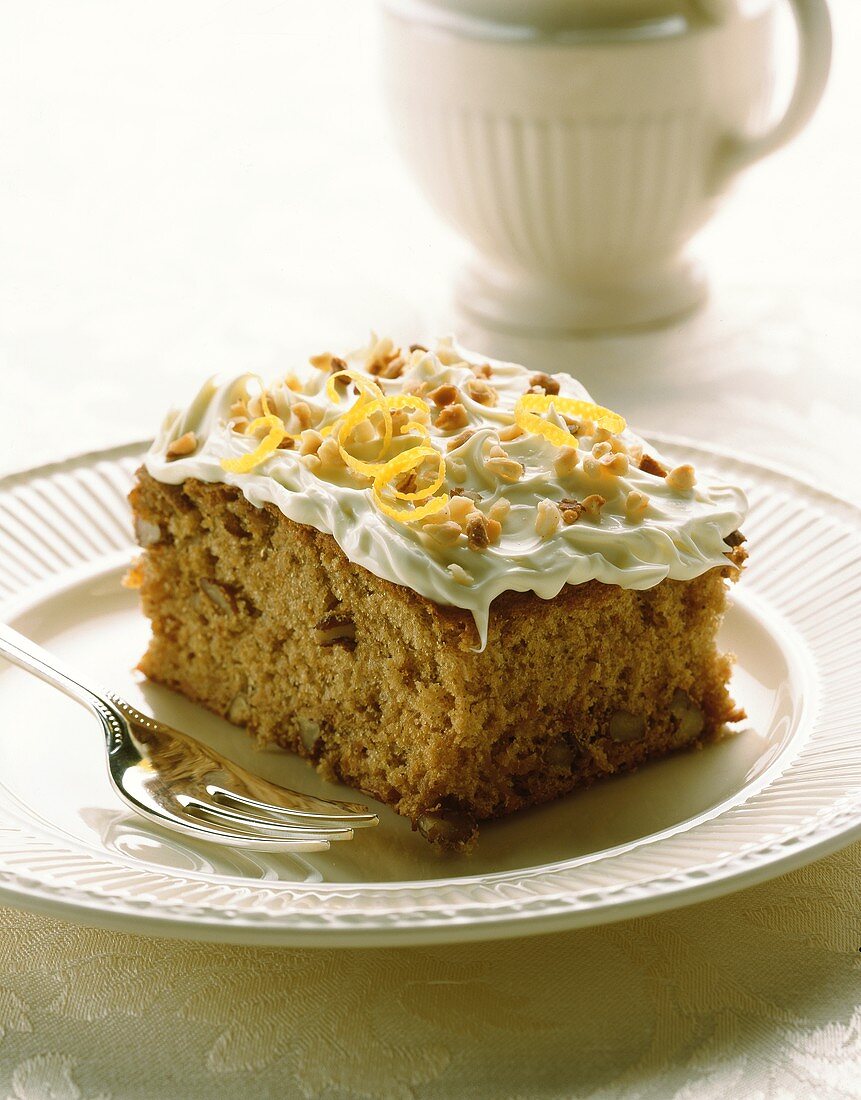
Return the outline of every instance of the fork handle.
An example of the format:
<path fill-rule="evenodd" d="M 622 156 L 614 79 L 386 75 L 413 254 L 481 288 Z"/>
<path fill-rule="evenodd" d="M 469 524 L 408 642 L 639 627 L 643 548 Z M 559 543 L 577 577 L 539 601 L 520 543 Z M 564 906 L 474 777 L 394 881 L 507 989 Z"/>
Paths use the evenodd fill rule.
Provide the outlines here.
<path fill-rule="evenodd" d="M 84 683 L 78 675 L 64 668 L 55 657 L 28 638 L 6 624 L 0 623 L 0 654 L 16 666 L 32 673 L 63 692 L 100 716 L 106 708 L 111 709 L 109 701 Z"/>

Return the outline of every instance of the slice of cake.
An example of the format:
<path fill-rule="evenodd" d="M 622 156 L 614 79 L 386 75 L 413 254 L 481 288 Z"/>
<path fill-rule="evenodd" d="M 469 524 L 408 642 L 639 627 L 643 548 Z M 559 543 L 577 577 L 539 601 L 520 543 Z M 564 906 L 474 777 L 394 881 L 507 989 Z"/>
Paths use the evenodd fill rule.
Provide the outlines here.
<path fill-rule="evenodd" d="M 254 375 L 208 382 L 187 410 L 169 415 L 130 494 L 143 555 L 132 574 L 154 633 L 140 669 L 253 733 L 261 744 L 277 744 L 311 759 L 324 774 L 367 792 L 404 815 L 430 840 L 452 849 L 469 846 L 480 820 L 500 817 L 678 749 L 711 741 L 744 716 L 726 692 L 732 659 L 716 650 L 716 636 L 726 605 L 727 578 L 736 579 L 745 556 L 739 529 L 747 504 L 739 488 L 702 481 L 688 464 L 672 467 L 628 429 L 622 416 L 596 404 L 569 375 L 537 373 L 470 354 L 451 341 L 406 349 L 384 339 L 344 359 L 325 354 L 267 387 Z"/>

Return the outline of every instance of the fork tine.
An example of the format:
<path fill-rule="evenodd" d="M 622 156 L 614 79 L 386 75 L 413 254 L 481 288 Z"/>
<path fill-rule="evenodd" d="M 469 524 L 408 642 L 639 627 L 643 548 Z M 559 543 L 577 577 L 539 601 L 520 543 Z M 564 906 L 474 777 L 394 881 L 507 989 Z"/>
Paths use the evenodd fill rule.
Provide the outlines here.
<path fill-rule="evenodd" d="M 272 838 L 264 834 L 241 830 L 234 826 L 224 828 L 204 818 L 197 819 L 190 813 L 184 828 L 163 820 L 158 822 L 164 826 L 192 835 L 197 839 L 204 840 L 239 848 L 276 853 L 304 853 L 328 851 L 331 846 L 329 840 L 309 834 L 303 836 L 299 839 Z"/>
<path fill-rule="evenodd" d="M 214 784 L 208 784 L 205 789 L 213 800 L 225 806 L 259 811 L 287 821 L 294 821 L 299 825 L 305 824 L 323 826 L 331 824 L 342 824 L 352 828 L 363 828 L 378 825 L 379 821 L 377 814 L 370 811 L 323 814 L 316 812 L 290 809 L 244 796 Z"/>
<path fill-rule="evenodd" d="M 226 808 L 185 795 L 175 795 L 177 802 L 188 812 L 193 813 L 228 828 L 245 830 L 255 835 L 268 837 L 272 839 L 296 840 L 313 839 L 324 841 L 352 840 L 353 834 L 350 828 L 314 828 L 309 825 L 291 825 L 247 814 L 240 814 Z"/>

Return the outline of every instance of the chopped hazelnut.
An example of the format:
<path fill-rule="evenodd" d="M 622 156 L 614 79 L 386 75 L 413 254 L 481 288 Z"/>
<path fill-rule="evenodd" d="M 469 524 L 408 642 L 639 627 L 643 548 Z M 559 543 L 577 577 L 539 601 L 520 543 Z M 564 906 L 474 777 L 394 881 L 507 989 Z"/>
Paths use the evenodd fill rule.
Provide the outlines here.
<path fill-rule="evenodd" d="M 640 459 L 639 464 L 639 469 L 651 475 L 666 478 L 668 472 L 664 466 L 651 455 L 644 453 Z"/>
<path fill-rule="evenodd" d="M 291 407 L 291 411 L 299 426 L 300 431 L 310 428 L 312 421 L 312 415 L 311 410 L 307 403 L 303 401 L 297 401 Z"/>
<path fill-rule="evenodd" d="M 446 463 L 446 476 L 448 481 L 457 485 L 461 485 L 467 480 L 468 474 L 468 470 L 465 462 L 457 457 L 450 457 Z"/>
<path fill-rule="evenodd" d="M 626 515 L 628 519 L 633 521 L 641 519 L 649 505 L 649 497 L 646 495 L 636 490 L 632 490 L 627 494 L 625 505 Z"/>
<path fill-rule="evenodd" d="M 672 489 L 678 491 L 687 491 L 693 488 L 696 482 L 694 468 L 689 464 L 683 464 L 673 469 L 667 474 L 666 479 L 667 485 Z"/>
<path fill-rule="evenodd" d="M 602 496 L 598 494 L 591 494 L 581 501 L 583 512 L 589 519 L 598 519 L 600 515 L 600 510 L 606 503 L 606 499 Z"/>
<path fill-rule="evenodd" d="M 486 523 L 486 528 L 488 539 L 491 544 L 496 544 L 500 539 L 502 531 L 502 526 L 500 522 L 492 518 L 487 518 Z"/>
<path fill-rule="evenodd" d="M 441 523 L 424 525 L 422 529 L 422 534 L 443 545 L 454 545 L 460 538 L 463 533 L 460 524 L 450 519 Z"/>
<path fill-rule="evenodd" d="M 475 506 L 474 502 L 464 495 L 458 495 L 450 498 L 449 505 L 449 512 L 453 520 L 459 524 L 463 524 L 471 513 L 475 512 Z"/>
<path fill-rule="evenodd" d="M 537 509 L 535 523 L 535 532 L 542 538 L 548 538 L 556 532 L 560 523 L 560 511 L 556 504 L 548 499 L 540 500 Z"/>
<path fill-rule="evenodd" d="M 398 475 L 395 481 L 395 486 L 398 491 L 404 493 L 413 493 L 417 491 L 418 487 L 418 479 L 415 468 Z"/>
<path fill-rule="evenodd" d="M 193 431 L 189 431 L 173 441 L 167 446 L 167 458 L 176 458 L 188 455 L 194 452 L 198 446 L 196 436 Z"/>
<path fill-rule="evenodd" d="M 451 518 L 449 511 L 448 504 L 437 511 L 425 517 L 421 522 L 423 528 L 429 525 L 441 524 L 450 520 Z"/>
<path fill-rule="evenodd" d="M 467 442 L 475 432 L 471 429 L 467 429 L 456 437 L 448 442 L 447 447 L 448 452 L 455 450 Z"/>
<path fill-rule="evenodd" d="M 578 448 L 567 446 L 561 448 L 554 462 L 554 469 L 558 477 L 565 477 L 571 474 L 575 468 L 579 459 L 579 455 Z"/>
<path fill-rule="evenodd" d="M 394 436 L 402 434 L 402 430 L 410 420 L 410 416 L 406 409 L 401 408 L 391 410 L 391 422 L 392 432 Z M 373 414 L 373 418 L 375 422 L 380 414 Z"/>
<path fill-rule="evenodd" d="M 496 521 L 501 525 L 505 522 L 511 507 L 510 501 L 504 497 L 499 497 L 491 506 L 488 511 L 488 518 Z"/>
<path fill-rule="evenodd" d="M 558 503 L 564 525 L 570 525 L 574 523 L 579 519 L 583 512 L 583 505 L 579 501 L 569 498 L 565 498 Z"/>
<path fill-rule="evenodd" d="M 523 431 L 517 424 L 511 424 L 499 430 L 498 435 L 501 442 L 510 442 L 525 435 Z"/>
<path fill-rule="evenodd" d="M 629 471 L 629 462 L 626 454 L 618 453 L 611 453 L 605 455 L 599 460 L 601 465 L 610 473 L 619 476 L 625 476 Z"/>
<path fill-rule="evenodd" d="M 599 459 L 607 455 L 612 453 L 612 445 L 607 441 L 594 444 L 591 452 L 594 457 Z"/>
<path fill-rule="evenodd" d="M 366 419 L 361 421 L 353 427 L 350 436 L 355 443 L 365 443 L 369 442 L 375 438 L 377 434 L 374 426 L 370 420 Z"/>
<path fill-rule="evenodd" d="M 466 383 L 466 390 L 472 400 L 481 405 L 488 407 L 496 405 L 498 401 L 498 395 L 497 391 L 481 378 L 469 379 Z"/>
<path fill-rule="evenodd" d="M 436 406 L 440 408 L 454 404 L 458 400 L 459 394 L 457 388 L 451 384 L 444 384 L 431 391 L 427 396 Z"/>
<path fill-rule="evenodd" d="M 323 441 L 322 435 L 314 429 L 306 429 L 300 434 L 299 449 L 300 455 L 307 455 L 311 454 L 316 455 Z"/>
<path fill-rule="evenodd" d="M 485 468 L 501 480 L 510 483 L 517 482 L 523 476 L 524 468 L 520 463 L 504 455 L 493 455 L 485 460 Z"/>
<path fill-rule="evenodd" d="M 462 585 L 467 586 L 474 583 L 474 579 L 469 573 L 456 563 L 450 563 L 447 568 L 456 582 Z"/>
<path fill-rule="evenodd" d="M 395 356 L 377 372 L 377 376 L 388 379 L 396 379 L 400 377 L 406 365 L 406 361 L 401 353 Z"/>
<path fill-rule="evenodd" d="M 460 402 L 443 407 L 436 418 L 435 425 L 438 430 L 445 432 L 454 431 L 465 428 L 468 422 L 468 416 L 466 408 Z"/>
<path fill-rule="evenodd" d="M 417 489 L 421 490 L 429 486 L 437 479 L 438 469 L 437 463 L 430 459 L 426 458 L 415 468 Z"/>
<path fill-rule="evenodd" d="M 465 531 L 469 546 L 475 550 L 484 550 L 490 542 L 488 527 L 488 522 L 481 512 L 474 510 L 466 519 Z"/>
<path fill-rule="evenodd" d="M 375 341 L 368 351 L 365 360 L 365 370 L 372 375 L 378 375 L 394 359 L 398 357 L 400 350 L 395 347 L 390 337 L 383 337 Z"/>
<path fill-rule="evenodd" d="M 337 471 L 343 471 L 345 464 L 336 440 L 330 436 L 324 439 L 319 448 L 316 455 L 321 464 L 320 471 L 323 475 L 331 474 Z"/>
<path fill-rule="evenodd" d="M 471 367 L 473 372 L 478 378 L 489 379 L 492 375 L 492 369 L 490 364 L 484 363 L 486 364 L 474 365 Z"/>
<path fill-rule="evenodd" d="M 311 356 L 309 360 L 310 364 L 317 369 L 326 372 L 330 371 L 335 360 L 333 355 L 329 352 L 325 352 L 317 355 Z"/>
<path fill-rule="evenodd" d="M 592 478 L 598 477 L 601 472 L 601 467 L 598 460 L 590 455 L 584 458 L 582 465 L 583 470 L 586 475 Z"/>
<path fill-rule="evenodd" d="M 459 496 L 466 497 L 473 501 L 473 503 L 479 503 L 482 498 L 481 493 L 473 490 L 467 490 L 459 487 L 451 490 L 450 496 L 455 497 Z"/>
<path fill-rule="evenodd" d="M 531 389 L 540 388 L 547 395 L 553 396 L 558 395 L 560 391 L 560 387 L 559 383 L 544 372 L 539 372 L 532 375 L 529 380 Z"/>
<path fill-rule="evenodd" d="M 450 366 L 457 365 L 464 361 L 458 352 L 452 347 L 451 341 L 447 339 L 439 340 L 435 355 L 443 365 Z"/>

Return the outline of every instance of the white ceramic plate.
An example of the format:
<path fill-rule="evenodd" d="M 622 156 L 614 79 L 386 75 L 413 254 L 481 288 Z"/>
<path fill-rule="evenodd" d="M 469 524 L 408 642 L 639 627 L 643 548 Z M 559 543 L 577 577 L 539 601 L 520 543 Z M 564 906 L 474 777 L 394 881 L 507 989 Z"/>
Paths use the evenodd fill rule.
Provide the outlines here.
<path fill-rule="evenodd" d="M 740 735 L 700 752 L 679 755 L 549 805 L 483 827 L 477 852 L 469 857 L 442 857 L 410 830 L 408 823 L 383 808 L 381 827 L 320 855 L 267 856 L 190 843 L 134 817 L 114 796 L 107 781 L 98 726 L 83 709 L 32 677 L 4 665 L 0 672 L 0 902 L 135 932 L 229 941 L 352 946 L 488 938 L 604 922 L 694 902 L 765 879 L 816 858 L 861 835 L 861 582 L 861 520 L 858 510 L 780 472 L 669 440 L 657 440 L 670 456 L 684 455 L 747 487 L 753 508 L 746 526 L 752 558 L 725 624 L 722 642 L 739 656 L 732 690 L 750 716 Z M 0 485 L 0 616 L 144 709 L 200 736 L 252 769 L 291 786 L 343 796 L 345 791 L 323 783 L 306 764 L 286 754 L 257 752 L 243 733 L 130 671 L 144 648 L 148 629 L 133 594 L 118 584 L 133 550 L 125 496 L 144 445 L 136 444 L 7 478 Z"/>

